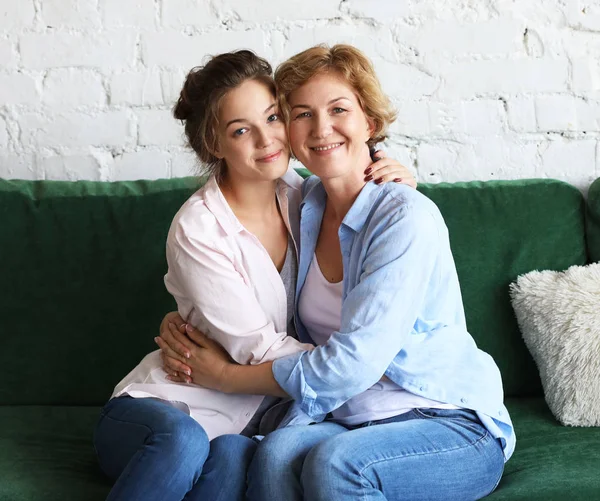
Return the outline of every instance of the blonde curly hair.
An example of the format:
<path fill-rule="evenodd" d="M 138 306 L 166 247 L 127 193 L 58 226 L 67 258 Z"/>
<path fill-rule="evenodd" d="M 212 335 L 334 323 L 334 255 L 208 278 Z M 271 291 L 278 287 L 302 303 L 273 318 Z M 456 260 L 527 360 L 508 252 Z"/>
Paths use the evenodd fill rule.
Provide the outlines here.
<path fill-rule="evenodd" d="M 360 105 L 368 118 L 374 122 L 374 128 L 371 138 L 366 142 L 370 148 L 376 144 L 385 140 L 387 136 L 387 128 L 396 118 L 396 113 L 389 98 L 383 91 L 370 60 L 359 50 L 349 45 L 343 44 L 337 44 L 330 47 L 324 44 L 320 44 L 297 54 L 281 64 L 275 72 L 275 80 L 281 112 L 289 123 L 290 106 L 288 100 L 291 93 L 317 74 L 332 71 L 342 76 L 355 91 Z"/>

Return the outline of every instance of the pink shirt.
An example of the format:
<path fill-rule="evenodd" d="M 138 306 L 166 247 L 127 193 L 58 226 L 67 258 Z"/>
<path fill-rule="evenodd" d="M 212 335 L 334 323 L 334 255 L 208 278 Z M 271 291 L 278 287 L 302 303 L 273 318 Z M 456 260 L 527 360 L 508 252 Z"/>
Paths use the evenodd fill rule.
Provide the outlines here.
<path fill-rule="evenodd" d="M 167 239 L 166 251 L 168 266 L 165 282 L 167 289 L 177 301 L 179 314 L 190 323 L 220 343 L 239 364 L 257 364 L 295 353 L 313 349 L 313 345 L 301 343 L 287 334 L 287 296 L 282 280 L 268 253 L 256 237 L 245 229 L 236 217 L 223 196 L 215 180 L 211 179 L 183 205 L 174 218 Z M 174 383 L 166 379 L 158 350 L 147 355 L 115 388 L 113 397 L 125 394 L 135 397 L 153 397 L 165 400 L 187 412 L 204 427 L 210 439 L 223 434 L 238 433 L 242 431 L 263 400 L 264 396 L 227 394 L 190 384 Z M 277 195 L 285 222 L 295 241 L 298 241 L 300 189 L 303 180 L 292 168 L 277 184 Z"/>

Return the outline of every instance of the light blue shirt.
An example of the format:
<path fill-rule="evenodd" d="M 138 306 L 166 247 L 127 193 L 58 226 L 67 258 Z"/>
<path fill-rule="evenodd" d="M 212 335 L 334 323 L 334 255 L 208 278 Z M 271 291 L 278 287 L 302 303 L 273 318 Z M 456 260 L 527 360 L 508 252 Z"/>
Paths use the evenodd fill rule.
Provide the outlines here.
<path fill-rule="evenodd" d="M 339 228 L 344 275 L 341 328 L 333 333 L 327 343 L 309 352 L 301 352 L 273 361 L 273 374 L 279 385 L 296 401 L 281 426 L 323 421 L 327 414 L 372 386 L 384 375 L 404 389 L 430 399 L 474 410 L 491 434 L 502 441 L 506 460 L 510 457 L 515 447 L 515 435 L 508 412 L 504 405 L 501 375 L 493 359 L 478 348 L 467 330 L 459 283 L 445 223 L 436 205 L 426 197 L 410 187 L 394 183 L 381 185 L 366 183 Z M 298 300 L 313 256 L 326 203 L 326 194 L 320 179 L 314 176 L 304 182 L 301 207 L 299 269 L 296 293 L 296 316 L 299 341 L 313 342 L 298 316 Z"/>

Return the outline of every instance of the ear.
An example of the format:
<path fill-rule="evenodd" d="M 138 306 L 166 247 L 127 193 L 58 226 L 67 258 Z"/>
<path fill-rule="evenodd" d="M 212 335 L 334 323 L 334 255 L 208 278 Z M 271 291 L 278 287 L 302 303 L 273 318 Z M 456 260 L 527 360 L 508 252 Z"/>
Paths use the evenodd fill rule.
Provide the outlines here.
<path fill-rule="evenodd" d="M 221 151 L 220 146 L 217 141 L 217 143 L 215 145 L 214 150 L 212 149 L 211 148 L 210 153 L 220 160 L 221 160 L 225 157 L 224 156 Z"/>

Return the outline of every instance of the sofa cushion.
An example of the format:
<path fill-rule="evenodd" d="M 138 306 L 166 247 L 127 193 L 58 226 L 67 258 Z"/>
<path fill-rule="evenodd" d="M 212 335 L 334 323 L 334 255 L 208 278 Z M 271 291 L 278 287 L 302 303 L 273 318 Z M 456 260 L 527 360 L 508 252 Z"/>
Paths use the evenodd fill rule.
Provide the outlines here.
<path fill-rule="evenodd" d="M 106 499 L 111 484 L 98 467 L 92 445 L 92 432 L 101 407 L 15 406 L 0 408 L 0 470 L 2 477 L 0 484 L 0 500 L 21 501 L 100 501 Z M 509 462 L 496 492 L 486 499 L 494 501 L 512 500 L 533 501 L 586 501 L 597 498 L 600 487 L 600 428 L 565 428 L 555 421 L 542 398 L 508 399 L 507 405 L 514 422 L 518 439 L 517 449 Z"/>
<path fill-rule="evenodd" d="M 162 281 L 167 266 L 164 255 L 165 237 L 174 214 L 200 183 L 194 178 L 107 183 L 96 182 L 0 181 L 0 273 L 4 285 L 0 299 L 0 316 L 2 320 L 0 363 L 4 370 L 0 385 L 0 405 L 19 404 L 99 405 L 106 401 L 116 383 L 130 371 L 146 353 L 154 349 L 153 337 L 157 334 L 161 317 L 175 306 Z M 420 189 L 437 203 L 447 221 L 463 294 L 469 328 L 479 345 L 494 357 L 502 371 L 507 395 L 542 394 L 537 370 L 522 341 L 508 299 L 508 284 L 519 275 L 535 268 L 560 269 L 585 262 L 583 199 L 578 191 L 567 184 L 550 180 L 423 185 Z"/>
<path fill-rule="evenodd" d="M 562 426 L 554 419 L 543 398 L 520 399 L 516 398 L 507 400 L 507 407 L 513 420 L 517 437 L 517 447 L 513 456 L 507 463 L 503 477 L 496 491 L 485 500 L 493 501 L 515 500 L 524 501 L 586 501 L 598 499 L 600 491 L 600 428 L 575 428 Z"/>
<path fill-rule="evenodd" d="M 600 177 L 591 184 L 588 194 L 587 203 L 586 232 L 589 257 L 591 262 L 600 262 Z"/>
<path fill-rule="evenodd" d="M 0 500 L 21 501 L 100 501 L 105 500 L 111 485 L 98 468 L 92 442 L 93 429 L 100 412 L 100 407 L 8 406 L 0 406 L 0 477 Z"/>

